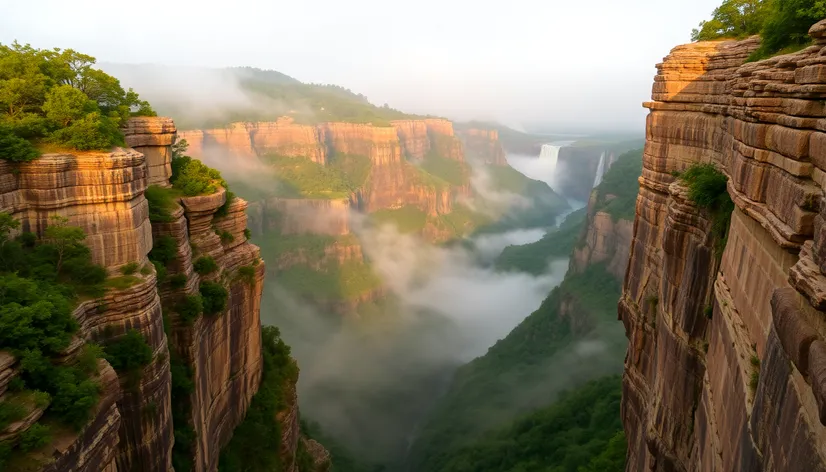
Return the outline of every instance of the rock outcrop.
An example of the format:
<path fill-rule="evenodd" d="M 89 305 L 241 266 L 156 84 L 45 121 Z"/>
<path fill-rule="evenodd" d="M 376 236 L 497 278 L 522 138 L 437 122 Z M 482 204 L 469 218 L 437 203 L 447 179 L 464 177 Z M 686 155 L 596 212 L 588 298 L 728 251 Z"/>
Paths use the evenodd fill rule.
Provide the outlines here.
<path fill-rule="evenodd" d="M 19 220 L 23 230 L 42 234 L 55 214 L 84 229 L 94 261 L 113 274 L 121 267 L 132 262 L 143 268 L 128 288 L 109 289 L 103 297 L 81 302 L 73 313 L 80 326 L 78 342 L 74 342 L 65 356 L 75 356 L 84 340 L 104 344 L 136 329 L 153 351 L 152 360 L 138 372 L 115 373 L 106 361 L 100 359 L 100 399 L 88 424 L 72 435 L 61 434 L 49 448 L 53 454 L 42 458 L 44 471 L 172 471 L 173 442 L 173 411 L 171 358 L 180 359 L 191 373 L 194 389 L 185 402 L 183 423 L 190 424 L 196 436 L 189 454 L 196 471 L 216 471 L 219 453 L 243 418 L 261 379 L 261 341 L 259 313 L 264 274 L 258 248 L 246 241 L 246 203 L 237 197 L 220 217 L 216 214 L 227 198 L 223 190 L 209 196 L 181 198 L 168 223 L 151 223 L 144 191 L 150 183 L 169 187 L 171 148 L 177 130 L 171 120 L 163 118 L 134 118 L 125 127 L 126 141 L 135 148 L 117 148 L 111 152 L 48 154 L 32 162 L 13 165 L 0 159 L 0 210 Z M 179 319 L 174 308 L 183 295 L 197 295 L 202 279 L 222 284 L 228 291 L 226 307 L 222 312 L 199 316 L 194 322 Z M 184 287 L 173 289 L 168 280 L 159 284 L 147 256 L 158 237 L 172 237 L 178 248 L 176 260 L 168 266 L 169 274 L 186 276 Z M 219 269 L 204 277 L 194 273 L 192 259 L 208 255 L 216 261 Z M 0 358 L 0 382 L 4 389 L 16 372 L 15 359 L 4 353 Z M 169 316 L 168 332 L 165 328 L 164 317 Z M 243 266 L 253 270 L 242 275 Z"/>
<path fill-rule="evenodd" d="M 826 185 L 826 29 L 825 20 L 811 29 L 815 44 L 799 52 L 754 63 L 743 64 L 759 40 L 700 42 L 675 48 L 658 68 L 647 124 L 647 138 L 630 260 L 619 310 L 629 341 L 624 378 L 623 418 L 629 446 L 627 471 L 757 471 L 826 470 L 825 340 L 826 280 L 823 190 Z M 687 198 L 686 186 L 672 175 L 696 163 L 712 163 L 729 176 L 728 191 L 735 204 L 724 251 L 718 259 L 710 218 Z"/>
<path fill-rule="evenodd" d="M 464 144 L 465 152 L 468 158 L 483 162 L 489 165 L 503 166 L 508 165 L 505 152 L 499 140 L 498 130 L 493 130 L 470 128 L 462 131 L 460 135 Z"/>
<path fill-rule="evenodd" d="M 589 201 L 587 222 L 584 237 L 580 244 L 574 248 L 571 260 L 571 269 L 575 272 L 583 272 L 590 265 L 602 263 L 606 263 L 606 270 L 618 280 L 622 280 L 626 272 L 633 231 L 633 222 L 626 219 L 617 219 L 605 211 L 596 209 L 597 192 L 593 192 Z"/>

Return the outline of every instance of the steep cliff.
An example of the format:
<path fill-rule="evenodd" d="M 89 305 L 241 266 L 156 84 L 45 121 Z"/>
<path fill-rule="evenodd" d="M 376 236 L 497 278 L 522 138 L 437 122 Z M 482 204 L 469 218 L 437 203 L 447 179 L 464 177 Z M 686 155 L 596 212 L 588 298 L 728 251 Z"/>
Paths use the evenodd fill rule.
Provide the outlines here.
<path fill-rule="evenodd" d="M 461 131 L 460 136 L 465 148 L 465 152 L 469 159 L 474 159 L 489 165 L 503 166 L 507 165 L 506 154 L 499 140 L 498 130 L 492 129 L 482 129 L 471 128 Z"/>
<path fill-rule="evenodd" d="M 622 416 L 629 443 L 628 470 L 643 471 L 826 470 L 826 416 L 824 356 L 823 250 L 824 208 L 822 201 L 826 163 L 824 120 L 826 116 L 826 20 L 810 29 L 815 44 L 797 53 L 744 65 L 745 58 L 758 46 L 758 40 L 702 42 L 676 47 L 658 68 L 647 123 L 647 138 L 630 260 L 618 311 L 630 340 L 625 364 Z M 728 192 L 735 204 L 722 257 L 712 215 L 696 206 L 684 182 L 673 175 L 699 163 L 711 163 L 728 176 Z"/>
<path fill-rule="evenodd" d="M 35 451 L 32 461 L 13 462 L 11 470 L 74 470 L 78 471 L 123 470 L 167 471 L 171 469 L 216 470 L 222 446 L 226 445 L 257 391 L 262 372 L 259 313 L 264 272 L 257 247 L 246 241 L 246 202 L 237 198 L 225 206 L 226 192 L 222 190 L 211 195 L 177 198 L 164 222 L 149 221 L 150 208 L 144 194 L 149 184 L 170 188 L 172 145 L 176 130 L 171 120 L 163 118 L 132 118 L 124 130 L 129 148 L 116 148 L 110 152 L 78 152 L 45 155 L 29 163 L 11 164 L 0 158 L 0 211 L 20 221 L 22 230 L 42 235 L 55 215 L 65 217 L 69 225 L 83 229 L 93 261 L 106 267 L 112 281 L 105 295 L 81 302 L 72 313 L 80 325 L 79 338 L 107 346 L 137 332 L 151 353 L 151 359 L 138 370 L 116 372 L 101 359 L 99 403 L 92 409 L 91 419 L 81 429 L 54 435 L 52 443 Z M 225 302 L 208 313 L 184 317 L 181 301 L 203 293 L 206 281 L 226 291 Z M 216 263 L 208 275 L 194 272 L 193 260 L 208 256 Z M 15 374 L 15 358 L 3 363 L 4 386 Z M 166 246 L 172 253 L 158 266 L 153 247 Z M 73 343 L 67 358 L 74 357 L 83 342 Z M 17 425 L 10 439 L 27 430 Z M 118 276 L 117 271 L 128 271 L 134 275 Z M 193 386 L 181 393 L 181 384 Z"/>

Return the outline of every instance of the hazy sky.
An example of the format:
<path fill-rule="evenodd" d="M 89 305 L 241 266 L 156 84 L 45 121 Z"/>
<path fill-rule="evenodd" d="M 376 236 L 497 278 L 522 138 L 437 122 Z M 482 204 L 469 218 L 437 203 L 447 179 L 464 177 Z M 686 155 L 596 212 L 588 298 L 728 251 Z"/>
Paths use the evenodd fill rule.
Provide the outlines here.
<path fill-rule="evenodd" d="M 127 2 L 85 0 L 0 0 L 0 42 L 28 42 L 37 47 L 70 47 L 108 62 L 179 64 L 207 66 L 250 66 L 277 70 L 306 82 L 336 83 L 366 95 L 375 103 L 389 105 L 411 112 L 441 114 L 457 119 L 496 119 L 513 124 L 541 121 L 563 128 L 581 127 L 642 129 L 645 113 L 639 104 L 649 97 L 654 67 L 672 47 L 688 41 L 691 29 L 708 15 L 722 0 L 506 0 L 424 0 L 403 2 L 370 0 L 215 1 L 147 0 Z"/>

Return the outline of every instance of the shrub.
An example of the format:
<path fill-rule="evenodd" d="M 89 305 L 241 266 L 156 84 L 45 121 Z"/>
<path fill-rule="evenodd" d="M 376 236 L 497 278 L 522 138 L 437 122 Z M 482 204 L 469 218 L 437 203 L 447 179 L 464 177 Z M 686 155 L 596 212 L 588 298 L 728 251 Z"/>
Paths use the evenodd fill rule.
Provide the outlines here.
<path fill-rule="evenodd" d="M 794 50 L 809 44 L 811 40 L 808 31 L 812 25 L 826 17 L 826 3 L 821 0 L 771 0 L 765 2 L 767 6 L 766 20 L 761 32 L 762 43 L 759 49 L 753 53 L 749 60 L 759 60 L 787 50 Z"/>
<path fill-rule="evenodd" d="M 680 179 L 688 185 L 688 198 L 696 205 L 709 213 L 712 221 L 712 233 L 715 239 L 715 251 L 718 258 L 721 256 L 727 242 L 728 232 L 732 214 L 734 210 L 734 204 L 727 190 L 728 177 L 711 164 L 695 164 L 680 175 Z"/>
<path fill-rule="evenodd" d="M 223 182 L 222 185 L 227 189 L 226 194 L 226 199 L 224 203 L 221 207 L 219 207 L 215 214 L 216 217 L 226 217 L 229 213 L 229 208 L 235 198 L 235 194 L 228 189 L 226 182 Z"/>
<path fill-rule="evenodd" d="M 183 288 L 186 284 L 188 280 L 186 274 L 175 274 L 169 278 L 170 283 L 170 287 L 174 289 L 178 289 Z"/>
<path fill-rule="evenodd" d="M 172 175 L 171 180 L 173 187 L 179 190 L 186 196 L 208 195 L 217 192 L 219 186 L 228 187 L 222 178 L 220 172 L 205 165 L 200 161 L 187 156 L 178 156 L 172 158 Z"/>
<path fill-rule="evenodd" d="M 151 274 L 152 272 L 152 265 L 148 264 L 144 264 L 146 265 L 142 266 L 140 271 L 141 275 L 147 276 Z"/>
<path fill-rule="evenodd" d="M 138 262 L 130 262 L 120 268 L 120 272 L 124 275 L 132 275 L 136 273 L 139 267 L 139 266 Z"/>
<path fill-rule="evenodd" d="M 176 206 L 176 192 L 172 189 L 168 189 L 155 185 L 150 185 L 145 191 L 144 195 L 147 201 L 149 209 L 149 218 L 151 222 L 164 223 L 174 221 L 170 211 Z"/>
<path fill-rule="evenodd" d="M 202 282 L 200 286 L 200 291 L 203 301 L 203 310 L 206 315 L 214 315 L 220 313 L 225 309 L 228 296 L 228 292 L 220 283 L 208 282 Z"/>
<path fill-rule="evenodd" d="M 149 252 L 148 256 L 151 261 L 157 262 L 164 266 L 166 266 L 176 258 L 178 253 L 178 245 L 176 240 L 170 236 L 160 236 L 153 241 L 153 249 Z"/>
<path fill-rule="evenodd" d="M 223 244 L 227 244 L 233 242 L 235 238 L 234 237 L 231 233 L 225 230 L 216 230 L 216 234 L 218 235 L 220 239 Z"/>
<path fill-rule="evenodd" d="M 27 162 L 38 158 L 40 154 L 29 141 L 15 135 L 11 129 L 4 126 L 0 126 L 0 159 L 7 160 L 13 162 Z"/>
<path fill-rule="evenodd" d="M 118 373 L 133 371 L 140 369 L 149 364 L 153 357 L 153 352 L 151 347 L 147 344 L 143 335 L 138 331 L 134 329 L 130 329 L 121 337 L 108 343 L 104 349 L 106 359 Z"/>
<path fill-rule="evenodd" d="M 255 268 L 252 266 L 243 266 L 238 269 L 238 274 L 239 278 L 247 283 L 247 284 L 252 285 L 255 281 Z"/>
<path fill-rule="evenodd" d="M 34 423 L 25 431 L 20 434 L 19 441 L 20 441 L 19 446 L 23 452 L 28 452 L 43 447 L 51 442 L 51 432 L 49 427 L 40 423 Z"/>
<path fill-rule="evenodd" d="M 9 400 L 0 401 L 0 431 L 4 430 L 9 425 L 24 418 L 27 412 L 25 408 L 18 402 Z"/>
<path fill-rule="evenodd" d="M 247 240 L 251 239 L 251 232 L 249 228 L 245 228 L 243 232 L 244 235 Z"/>
<path fill-rule="evenodd" d="M 201 296 L 197 295 L 186 295 L 176 306 L 176 310 L 181 320 L 185 323 L 190 324 L 202 314 L 204 310 L 204 305 Z"/>
<path fill-rule="evenodd" d="M 152 261 L 153 266 L 154 264 L 156 275 L 156 279 L 158 284 L 162 283 L 166 280 L 167 276 L 167 271 L 166 267 L 157 261 Z"/>
<path fill-rule="evenodd" d="M 206 275 L 215 272 L 218 268 L 218 266 L 214 259 L 210 256 L 202 256 L 197 259 L 193 265 L 194 270 L 201 275 Z"/>

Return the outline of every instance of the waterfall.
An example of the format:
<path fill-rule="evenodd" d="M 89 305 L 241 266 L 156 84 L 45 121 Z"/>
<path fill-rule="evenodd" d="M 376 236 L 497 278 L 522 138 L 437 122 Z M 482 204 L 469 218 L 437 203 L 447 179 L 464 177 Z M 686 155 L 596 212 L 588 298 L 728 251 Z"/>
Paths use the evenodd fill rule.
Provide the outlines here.
<path fill-rule="evenodd" d="M 562 146 L 554 144 L 543 144 L 541 148 L 540 156 L 539 157 L 541 160 L 548 161 L 547 166 L 550 172 L 550 178 L 554 175 L 558 160 L 559 152 Z"/>
<path fill-rule="evenodd" d="M 598 165 L 594 182 L 593 187 L 597 187 L 602 181 L 604 173 L 605 161 L 606 154 L 604 151 L 601 155 L 600 160 Z"/>

